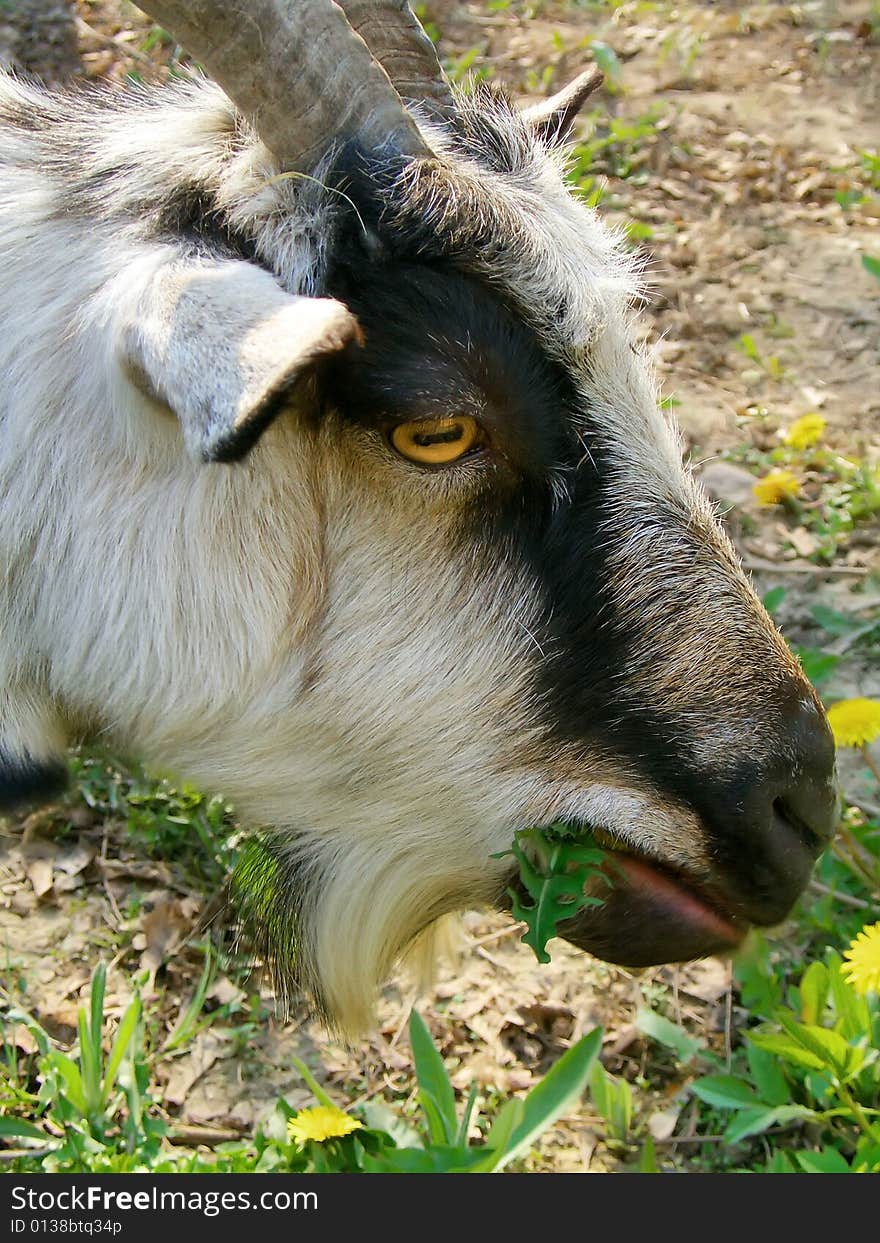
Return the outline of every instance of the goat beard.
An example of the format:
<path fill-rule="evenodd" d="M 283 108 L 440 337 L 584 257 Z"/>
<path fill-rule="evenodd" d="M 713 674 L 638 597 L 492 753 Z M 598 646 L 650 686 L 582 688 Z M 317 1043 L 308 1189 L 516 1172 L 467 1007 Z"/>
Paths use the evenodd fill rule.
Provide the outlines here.
<path fill-rule="evenodd" d="M 227 906 L 232 910 L 240 942 L 268 973 L 280 1017 L 288 1016 L 295 1003 L 307 999 L 323 1025 L 339 1037 L 352 1039 L 371 1027 L 378 990 L 399 961 L 423 988 L 429 984 L 438 958 L 455 956 L 458 921 L 448 917 L 461 910 L 464 875 L 424 876 L 402 867 L 399 860 L 346 838 L 328 845 L 301 831 L 264 830 L 251 836 L 242 849 L 227 888 Z M 476 904 L 490 904 L 489 895 L 476 894 Z"/>

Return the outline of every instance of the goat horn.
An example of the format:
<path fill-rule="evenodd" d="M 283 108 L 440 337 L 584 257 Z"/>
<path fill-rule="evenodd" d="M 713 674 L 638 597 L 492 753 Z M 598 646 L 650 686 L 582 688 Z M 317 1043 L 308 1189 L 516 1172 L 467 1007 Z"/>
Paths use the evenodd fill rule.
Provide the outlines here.
<path fill-rule="evenodd" d="M 307 170 L 315 166 L 334 139 L 356 139 L 367 149 L 387 148 L 415 158 L 431 158 L 432 154 L 387 76 L 360 37 L 351 29 L 341 8 L 330 0 L 250 0 L 245 4 L 221 0 L 140 0 L 140 7 L 165 28 L 199 61 L 249 120 L 284 169 Z"/>
<path fill-rule="evenodd" d="M 455 110 L 450 87 L 439 61 L 434 45 L 406 0 L 338 0 L 352 27 L 364 40 L 376 59 L 385 69 L 402 98 L 421 101 L 433 106 L 442 114 Z"/>
<path fill-rule="evenodd" d="M 578 112 L 586 101 L 602 84 L 605 75 L 595 67 L 590 67 L 551 97 L 528 107 L 521 112 L 522 117 L 536 132 L 540 133 L 547 139 L 565 138 Z"/>

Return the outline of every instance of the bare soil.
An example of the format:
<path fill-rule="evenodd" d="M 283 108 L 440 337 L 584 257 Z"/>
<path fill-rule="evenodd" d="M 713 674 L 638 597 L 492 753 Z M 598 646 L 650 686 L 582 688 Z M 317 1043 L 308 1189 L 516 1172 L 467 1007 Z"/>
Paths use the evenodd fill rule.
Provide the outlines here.
<path fill-rule="evenodd" d="M 673 399 L 694 457 L 702 466 L 742 446 L 769 449 L 795 417 L 818 409 L 829 422 L 828 441 L 841 455 L 880 459 L 880 285 L 859 262 L 863 254 L 880 255 L 880 195 L 846 211 L 835 196 L 860 186 L 859 152 L 880 146 L 880 42 L 870 3 L 823 0 L 798 4 L 669 3 L 511 3 L 504 8 L 428 0 L 424 16 L 439 28 L 441 55 L 502 80 L 521 97 L 552 90 L 590 61 L 592 39 L 612 47 L 621 65 L 618 86 L 600 96 L 607 117 L 652 120 L 635 149 L 628 178 L 607 174 L 606 215 L 648 225 L 652 294 L 643 329 L 656 346 L 665 395 Z M 475 1080 L 488 1100 L 527 1088 L 574 1039 L 598 1023 L 605 1027 L 604 1062 L 640 1087 L 643 1116 L 667 1165 L 696 1169 L 700 1152 L 685 1091 L 688 1075 L 644 1040 L 633 1023 L 639 1006 L 657 1006 L 723 1054 L 741 1021 L 728 965 L 717 960 L 635 974 L 601 964 L 556 941 L 551 966 L 540 968 L 507 919 L 472 912 L 465 917 L 462 955 L 418 1001 L 462 1091 Z M 98 958 L 111 961 L 108 995 L 121 1011 L 138 969 L 150 970 L 153 1012 L 170 1029 L 194 988 L 202 963 L 199 924 L 214 895 L 196 891 L 184 866 L 158 862 L 136 848 L 120 823 L 98 820 L 86 805 L 67 805 L 21 823 L 7 823 L 0 837 L 0 940 L 5 948 L 7 982 L 55 1037 L 73 1042 L 77 1008 Z M 328 1038 L 303 1007 L 286 1023 L 273 1017 L 272 997 L 255 976 L 247 987 L 221 976 L 208 1005 L 238 1005 L 238 1018 L 211 1025 L 179 1054 L 160 1063 L 160 1088 L 166 1112 L 189 1143 L 250 1132 L 282 1092 L 295 1105 L 308 1098 L 289 1066 L 292 1053 L 304 1057 L 341 1102 L 411 1099 L 413 1084 L 404 1024 L 416 993 L 402 980 L 383 992 L 376 1034 L 352 1048 Z M 788 590 L 782 619 L 802 642 L 811 638 L 809 606 L 821 601 L 847 613 L 877 594 L 880 560 L 875 528 L 848 544 L 833 567 L 822 568 L 790 543 L 790 522 L 757 508 L 742 488 L 730 524 L 762 590 L 781 582 Z M 74 7 L 82 72 L 91 78 L 163 80 L 177 51 L 169 42 L 150 38 L 151 24 L 125 0 L 78 0 Z M 529 1169 L 596 1171 L 623 1168 L 631 1156 L 606 1144 L 588 1103 L 546 1135 Z M 852 657 L 841 668 L 830 695 L 880 693 L 877 666 Z M 751 337 L 758 360 L 743 353 L 742 336 Z"/>

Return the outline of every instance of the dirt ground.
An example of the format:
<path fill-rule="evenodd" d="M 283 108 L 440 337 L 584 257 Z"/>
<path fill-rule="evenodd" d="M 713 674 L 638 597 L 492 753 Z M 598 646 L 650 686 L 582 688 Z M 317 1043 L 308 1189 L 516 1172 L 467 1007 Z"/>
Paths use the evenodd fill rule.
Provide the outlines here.
<path fill-rule="evenodd" d="M 672 399 L 696 462 L 708 471 L 744 445 L 766 450 L 794 417 L 818 410 L 828 422 L 827 442 L 841 453 L 876 461 L 880 455 L 880 285 L 860 263 L 862 254 L 880 255 L 880 196 L 845 211 L 838 198 L 859 185 L 859 152 L 880 146 L 880 22 L 871 3 L 734 4 L 689 2 L 457 4 L 433 0 L 422 7 L 454 72 L 487 72 L 523 97 L 549 91 L 589 63 L 593 39 L 617 54 L 600 106 L 609 116 L 642 125 L 625 178 L 603 165 L 606 216 L 639 223 L 650 258 L 651 294 L 643 329 L 655 344 L 665 397 Z M 634 1024 L 638 1008 L 661 1002 L 666 1012 L 723 1052 L 734 1037 L 739 1014 L 727 964 L 716 960 L 635 974 L 603 965 L 555 941 L 552 966 L 540 968 L 507 919 L 467 914 L 461 956 L 418 1001 L 462 1090 L 475 1080 L 488 1100 L 528 1087 L 571 1041 L 598 1023 L 605 1028 L 605 1065 L 643 1088 L 660 1160 L 683 1167 L 697 1149 L 684 1072 L 658 1060 Z M 194 892 L 180 866 L 155 861 L 133 847 L 122 826 L 80 805 L 60 813 L 77 828 L 54 843 L 42 818 L 6 826 L 0 837 L 0 940 L 28 1005 L 52 1034 L 73 1041 L 77 1004 L 98 957 L 111 961 L 110 992 L 123 1007 L 133 971 L 150 969 L 155 1012 L 170 1027 L 193 989 L 202 960 L 196 928 L 212 895 Z M 404 1025 L 415 992 L 402 980 L 384 990 L 376 1034 L 353 1049 L 328 1038 L 303 1007 L 288 1023 L 274 1019 L 270 993 L 219 977 L 212 998 L 237 1016 L 207 1028 L 179 1056 L 163 1062 L 162 1100 L 183 1141 L 249 1132 L 283 1092 L 294 1105 L 308 1098 L 289 1066 L 291 1053 L 304 1057 L 341 1102 L 405 1100 L 413 1087 Z M 818 566 L 774 512 L 758 512 L 742 482 L 715 475 L 718 499 L 732 505 L 731 526 L 762 590 L 781 583 L 788 590 L 781 620 L 796 638 L 810 638 L 809 606 L 821 601 L 847 613 L 877 600 L 880 563 L 876 527 L 850 543 L 831 567 Z M 149 39 L 150 22 L 121 0 L 78 0 L 75 6 L 82 72 L 91 77 L 162 79 L 175 49 Z M 587 1105 L 546 1135 L 530 1168 L 559 1171 L 620 1169 L 621 1154 L 597 1140 L 602 1130 Z M 854 658 L 841 664 L 830 694 L 880 694 L 878 668 Z"/>

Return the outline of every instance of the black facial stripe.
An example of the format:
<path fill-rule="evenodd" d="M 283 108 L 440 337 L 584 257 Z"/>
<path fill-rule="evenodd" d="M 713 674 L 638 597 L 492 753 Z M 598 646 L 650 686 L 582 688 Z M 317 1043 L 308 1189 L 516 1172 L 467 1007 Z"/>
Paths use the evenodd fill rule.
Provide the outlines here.
<path fill-rule="evenodd" d="M 471 507 L 464 539 L 476 537 L 486 543 L 486 557 L 502 554 L 513 567 L 524 567 L 542 602 L 541 615 L 531 621 L 543 655 L 535 655 L 536 689 L 548 755 L 557 753 L 560 745 L 616 756 L 658 788 L 692 806 L 700 807 L 704 778 L 692 772 L 693 764 L 680 737 L 681 726 L 643 698 L 634 700 L 621 682 L 621 673 L 631 667 L 641 637 L 615 607 L 610 584 L 608 518 L 616 504 L 609 486 L 608 456 L 600 438 L 584 430 L 578 465 L 567 474 L 569 498 L 559 505 L 545 479 L 525 482 L 512 496 L 501 498 L 487 514 L 484 496 Z M 572 418 L 570 411 L 556 417 Z"/>
<path fill-rule="evenodd" d="M 563 412 L 571 402 L 563 372 L 544 357 L 531 331 L 518 320 L 493 293 L 472 278 L 438 267 L 393 262 L 368 265 L 362 262 L 357 270 L 339 266 L 329 291 L 356 313 L 366 341 L 363 347 L 353 345 L 326 366 L 325 391 L 330 403 L 345 417 L 369 427 L 388 427 L 400 422 L 470 415 L 487 430 L 493 451 L 514 477 L 541 477 L 573 459 L 577 445 Z"/>
<path fill-rule="evenodd" d="M 609 584 L 607 518 L 616 503 L 609 487 L 606 455 L 598 437 L 575 475 L 568 505 L 555 506 L 545 484 L 529 483 L 487 515 L 482 504 L 471 507 L 471 534 L 485 541 L 485 557 L 498 556 L 500 548 L 513 566 L 525 566 L 543 604 L 543 615 L 529 624 L 542 652 L 534 658 L 538 721 L 545 733 L 531 756 L 539 764 L 553 761 L 562 750 L 595 762 L 597 755 L 622 764 L 651 788 L 697 814 L 710 840 L 713 865 L 725 875 L 730 894 L 773 894 L 779 878 L 765 862 L 765 842 L 774 789 L 783 797 L 792 775 L 784 752 L 770 748 L 774 759 L 750 755 L 743 745 L 723 775 L 693 756 L 688 724 L 661 711 L 643 688 L 628 689 L 625 676 L 641 643 L 636 621 L 628 621 L 615 607 Z M 796 682 L 777 692 L 777 702 L 765 705 L 762 728 L 767 738 L 785 737 L 785 714 L 801 691 Z M 675 625 L 675 597 L 669 597 L 670 627 Z M 684 520 L 671 512 L 667 517 L 671 526 Z M 585 762 L 583 780 L 588 783 L 592 772 Z M 658 648 L 657 659 L 662 664 L 667 655 Z"/>

